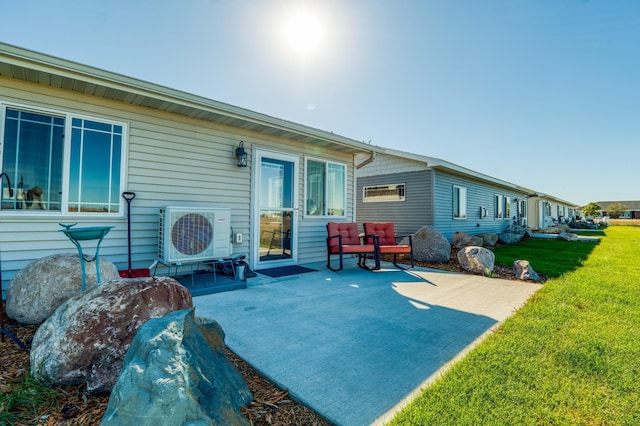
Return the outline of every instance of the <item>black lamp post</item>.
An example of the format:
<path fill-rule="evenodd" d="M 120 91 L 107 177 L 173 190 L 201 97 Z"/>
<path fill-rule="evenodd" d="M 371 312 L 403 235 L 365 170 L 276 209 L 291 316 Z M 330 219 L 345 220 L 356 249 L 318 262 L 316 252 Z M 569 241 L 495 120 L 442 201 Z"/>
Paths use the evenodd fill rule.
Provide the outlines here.
<path fill-rule="evenodd" d="M 237 158 L 237 166 L 240 167 L 247 167 L 247 159 L 248 155 L 244 148 L 244 144 L 243 141 L 241 141 L 235 151 L 235 154 Z"/>

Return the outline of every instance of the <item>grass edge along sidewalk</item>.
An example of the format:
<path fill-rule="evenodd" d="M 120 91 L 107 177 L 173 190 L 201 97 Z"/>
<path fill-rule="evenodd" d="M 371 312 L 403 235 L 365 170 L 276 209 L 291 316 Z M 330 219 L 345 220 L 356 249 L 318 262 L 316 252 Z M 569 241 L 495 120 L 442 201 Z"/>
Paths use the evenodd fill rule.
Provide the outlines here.
<path fill-rule="evenodd" d="M 614 226 L 607 229 L 606 234 L 579 268 L 548 281 L 519 311 L 411 403 L 394 418 L 391 425 L 469 425 L 474 424 L 519 425 L 625 425 L 640 424 L 640 385 L 638 361 L 640 357 L 640 264 L 637 260 L 637 246 L 640 239 L 640 227 Z"/>

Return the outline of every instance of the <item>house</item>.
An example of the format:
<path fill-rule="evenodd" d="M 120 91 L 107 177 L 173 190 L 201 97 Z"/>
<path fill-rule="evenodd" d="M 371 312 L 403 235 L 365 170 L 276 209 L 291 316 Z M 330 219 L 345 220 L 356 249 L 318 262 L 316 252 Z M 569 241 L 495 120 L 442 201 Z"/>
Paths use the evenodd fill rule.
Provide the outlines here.
<path fill-rule="evenodd" d="M 132 268 L 146 268 L 161 257 L 165 244 L 184 243 L 175 262 L 178 266 L 195 259 L 215 239 L 217 255 L 244 254 L 253 269 L 319 261 L 326 259 L 326 221 L 355 221 L 354 187 L 357 155 L 371 156 L 383 149 L 352 139 L 177 90 L 10 45 L 0 43 L 0 119 L 1 161 L 3 174 L 0 209 L 0 252 L 3 289 L 12 277 L 34 259 L 77 250 L 60 230 L 60 223 L 86 227 L 114 226 L 100 246 L 100 256 L 111 260 L 121 271 L 128 266 L 128 236 L 127 205 L 122 192 L 133 192 L 136 196 L 130 206 Z M 196 229 L 185 242 L 183 234 L 160 232 L 160 221 L 191 220 L 193 216 L 165 217 L 171 210 L 206 218 L 204 227 Z M 88 254 L 97 242 L 86 241 Z M 212 217 L 207 216 L 211 207 L 218 209 Z"/>
<path fill-rule="evenodd" d="M 567 224 L 573 220 L 580 216 L 580 207 L 574 204 L 550 195 L 539 193 L 534 193 L 529 198 L 529 225 L 534 230 L 538 230 L 560 224 Z"/>
<path fill-rule="evenodd" d="M 444 160 L 390 149 L 386 149 L 384 153 L 375 156 L 375 160 L 357 169 L 356 201 L 357 221 L 361 224 L 367 221 L 395 221 L 397 234 L 414 233 L 425 225 L 432 225 L 448 239 L 457 231 L 475 234 L 488 232 L 501 233 L 510 223 L 526 224 L 528 217 L 528 196 L 533 190 L 488 176 Z"/>
<path fill-rule="evenodd" d="M 619 218 L 624 219 L 640 219 L 640 201 L 599 201 L 595 202 L 600 206 L 600 217 L 611 216 L 611 215 L 608 211 L 609 206 L 613 204 L 621 204 L 626 207 L 624 211 L 620 214 Z"/>

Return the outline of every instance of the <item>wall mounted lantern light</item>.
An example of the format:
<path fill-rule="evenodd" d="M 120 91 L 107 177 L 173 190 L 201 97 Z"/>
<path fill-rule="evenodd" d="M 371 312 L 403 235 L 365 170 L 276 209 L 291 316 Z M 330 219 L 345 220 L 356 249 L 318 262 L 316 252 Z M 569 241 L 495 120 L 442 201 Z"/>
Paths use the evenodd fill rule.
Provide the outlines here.
<path fill-rule="evenodd" d="M 247 159 L 248 155 L 244 148 L 244 144 L 243 141 L 241 141 L 235 151 L 235 154 L 237 158 L 237 166 L 240 167 L 247 167 Z"/>

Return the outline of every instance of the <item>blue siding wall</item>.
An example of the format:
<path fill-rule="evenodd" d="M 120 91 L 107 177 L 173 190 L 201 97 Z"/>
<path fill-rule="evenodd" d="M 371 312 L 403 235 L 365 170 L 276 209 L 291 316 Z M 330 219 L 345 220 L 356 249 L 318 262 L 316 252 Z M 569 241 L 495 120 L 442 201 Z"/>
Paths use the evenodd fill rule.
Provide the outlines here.
<path fill-rule="evenodd" d="M 501 233 L 507 225 L 511 224 L 516 213 L 516 199 L 526 199 L 526 194 L 516 192 L 511 189 L 490 185 L 486 183 L 443 172 L 437 171 L 434 178 L 435 198 L 435 216 L 434 225 L 448 240 L 456 232 L 460 231 L 472 234 L 477 234 L 489 232 Z M 467 219 L 453 219 L 453 185 L 465 187 L 467 195 L 466 205 Z M 494 219 L 494 194 L 511 197 L 511 218 Z M 480 207 L 487 208 L 487 214 L 485 218 L 480 217 Z"/>

